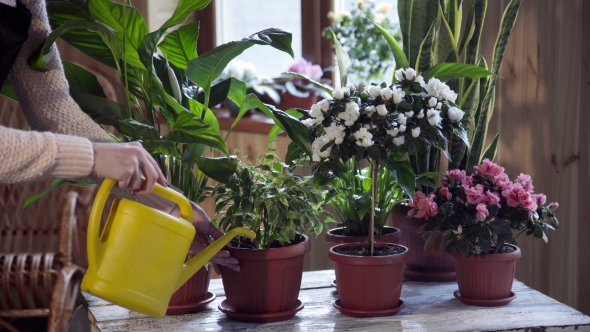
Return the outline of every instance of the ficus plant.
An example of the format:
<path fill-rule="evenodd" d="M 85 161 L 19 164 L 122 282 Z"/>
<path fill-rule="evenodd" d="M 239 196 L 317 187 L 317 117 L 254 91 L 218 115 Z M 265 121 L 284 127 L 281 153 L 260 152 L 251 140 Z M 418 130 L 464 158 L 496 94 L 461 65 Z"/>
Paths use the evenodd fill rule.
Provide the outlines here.
<path fill-rule="evenodd" d="M 171 184 L 181 189 L 188 198 L 196 202 L 203 200 L 202 189 L 209 177 L 224 182 L 235 172 L 237 163 L 229 154 L 225 141 L 227 137 L 220 137 L 219 122 L 210 108 L 228 99 L 245 108 L 259 107 L 285 131 L 283 124 L 277 117 L 281 111 L 267 108 L 253 95 L 246 95 L 244 82 L 231 78 L 212 84 L 230 61 L 255 44 L 270 46 L 293 56 L 290 33 L 280 29 L 265 29 L 240 40 L 222 45 L 200 55 L 196 47 L 200 31 L 198 22 L 190 23 L 169 31 L 184 22 L 192 12 L 203 9 L 211 0 L 180 0 L 172 16 L 156 31 L 150 32 L 140 12 L 126 1 L 122 4 L 107 0 L 46 0 L 53 32 L 28 60 L 35 70 L 48 70 L 43 59 L 57 38 L 61 38 L 90 57 L 118 71 L 126 97 L 122 104 L 109 100 L 93 74 L 79 66 L 64 61 L 65 74 L 70 83 L 71 95 L 81 108 L 99 124 L 113 126 L 122 136 L 114 140 L 139 141 L 153 155 Z M 206 158 L 205 150 L 211 151 Z"/>

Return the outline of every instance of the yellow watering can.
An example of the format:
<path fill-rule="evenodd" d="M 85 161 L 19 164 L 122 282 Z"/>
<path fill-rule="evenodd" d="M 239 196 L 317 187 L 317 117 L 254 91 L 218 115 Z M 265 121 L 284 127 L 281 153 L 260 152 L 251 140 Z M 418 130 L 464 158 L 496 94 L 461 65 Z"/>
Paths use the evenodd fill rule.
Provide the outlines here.
<path fill-rule="evenodd" d="M 117 182 L 111 179 L 105 179 L 98 192 L 92 207 L 88 229 L 88 256 L 89 266 L 81 284 L 82 290 L 118 305 L 137 312 L 159 318 L 164 317 L 171 295 L 203 266 L 235 236 L 242 235 L 255 239 L 255 233 L 243 228 L 233 229 L 187 262 L 185 259 L 196 232 L 192 223 L 193 217 L 192 208 L 188 199 L 177 192 L 157 184 L 153 192 L 177 204 L 180 208 L 181 217 L 177 218 L 134 201 L 123 199 L 115 199 L 102 232 L 99 236 L 101 217 L 108 195 Z"/>

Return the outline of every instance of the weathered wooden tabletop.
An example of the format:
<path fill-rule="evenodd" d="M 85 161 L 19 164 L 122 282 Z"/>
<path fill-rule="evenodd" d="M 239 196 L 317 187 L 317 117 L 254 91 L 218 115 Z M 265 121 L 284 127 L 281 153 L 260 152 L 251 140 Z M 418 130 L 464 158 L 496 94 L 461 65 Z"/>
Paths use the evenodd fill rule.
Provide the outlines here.
<path fill-rule="evenodd" d="M 590 331 L 590 317 L 572 308 L 538 292 L 515 280 L 513 290 L 517 295 L 516 299 L 506 306 L 494 308 L 466 306 L 453 297 L 453 292 L 458 289 L 455 282 L 442 283 L 404 282 L 401 298 L 407 305 L 396 316 L 359 319 L 345 316 L 332 306 L 332 302 L 338 298 L 337 291 L 329 284 L 334 278 L 334 270 L 304 272 L 299 299 L 304 303 L 305 307 L 296 316 L 286 321 L 267 324 L 244 323 L 232 321 L 216 308 L 225 299 L 221 279 L 212 280 L 209 290 L 218 296 L 204 311 L 192 315 L 167 316 L 161 319 L 154 319 L 111 304 L 85 293 L 84 295 L 89 305 L 90 316 L 95 331 L 107 332 L 122 331 L 316 331 L 410 331 L 414 332 L 429 331 L 527 331 L 531 332 L 544 331 Z"/>

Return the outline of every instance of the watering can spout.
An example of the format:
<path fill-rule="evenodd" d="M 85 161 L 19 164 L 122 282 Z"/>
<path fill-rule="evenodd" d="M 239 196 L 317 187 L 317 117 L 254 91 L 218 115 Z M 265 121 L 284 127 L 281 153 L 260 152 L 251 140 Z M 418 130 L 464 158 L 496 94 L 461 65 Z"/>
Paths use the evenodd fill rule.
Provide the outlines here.
<path fill-rule="evenodd" d="M 185 263 L 182 269 L 177 283 L 174 290 L 177 290 L 192 276 L 219 252 L 228 243 L 236 236 L 244 235 L 253 240 L 257 235 L 253 232 L 244 228 L 236 228 L 229 231 L 224 235 L 213 243 L 208 246 L 207 248 Z"/>

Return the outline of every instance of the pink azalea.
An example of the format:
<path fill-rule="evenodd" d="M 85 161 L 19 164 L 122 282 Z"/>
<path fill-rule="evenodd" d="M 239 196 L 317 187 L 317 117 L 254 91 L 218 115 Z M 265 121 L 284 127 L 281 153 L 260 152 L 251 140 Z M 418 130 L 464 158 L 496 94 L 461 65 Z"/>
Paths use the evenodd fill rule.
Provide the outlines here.
<path fill-rule="evenodd" d="M 319 80 L 323 75 L 323 71 L 319 65 L 314 65 L 310 62 L 302 58 L 297 60 L 289 67 L 288 71 L 298 73 L 307 77 L 314 80 Z"/>
<path fill-rule="evenodd" d="M 409 205 L 412 208 L 408 211 L 408 215 L 414 215 L 415 213 L 415 218 L 424 218 L 427 220 L 432 216 L 438 214 L 438 207 L 434 200 L 434 194 L 432 194 L 427 197 L 424 193 L 420 192 L 416 192 L 413 200 L 410 200 Z"/>
<path fill-rule="evenodd" d="M 546 195 L 542 194 L 532 194 L 533 200 L 535 200 L 536 201 L 538 205 L 544 205 L 546 202 Z"/>
<path fill-rule="evenodd" d="M 471 177 L 466 175 L 466 174 L 465 170 L 454 169 L 446 172 L 446 176 L 447 175 L 456 182 L 461 182 L 464 186 L 466 185 L 470 185 L 471 183 Z M 448 186 L 448 180 L 444 177 L 443 182 L 443 183 Z"/>
<path fill-rule="evenodd" d="M 500 198 L 497 193 L 488 191 L 485 195 L 486 195 L 486 199 L 485 201 L 488 206 L 495 204 L 499 205 L 500 199 Z"/>
<path fill-rule="evenodd" d="M 465 189 L 465 193 L 467 198 L 467 202 L 470 204 L 474 205 L 485 202 L 486 198 L 486 196 L 483 191 L 484 191 L 484 187 L 480 184 L 475 185 L 477 186 L 471 187 L 466 187 Z"/>
<path fill-rule="evenodd" d="M 559 207 L 559 203 L 557 202 L 553 202 L 550 206 L 551 209 L 554 210 L 558 208 Z"/>
<path fill-rule="evenodd" d="M 446 200 L 451 200 L 452 196 L 452 195 L 449 190 L 448 187 L 441 187 L 439 191 L 439 192 L 442 196 L 446 198 Z"/>
<path fill-rule="evenodd" d="M 498 176 L 504 173 L 504 167 L 502 167 L 492 162 L 488 159 L 486 157 L 480 166 L 476 166 L 475 168 L 478 173 L 482 175 L 488 175 L 492 177 Z"/>
<path fill-rule="evenodd" d="M 504 173 L 501 174 L 493 177 L 492 182 L 500 191 L 506 190 L 511 188 L 513 184 L 509 177 Z"/>
<path fill-rule="evenodd" d="M 489 214 L 489 212 L 485 204 L 479 203 L 476 208 L 477 212 L 476 214 L 476 218 L 481 221 L 484 221 Z"/>
<path fill-rule="evenodd" d="M 512 187 L 512 188 L 502 191 L 502 196 L 506 198 L 508 205 L 512 207 L 522 206 L 524 208 L 528 210 L 532 213 L 537 207 L 536 199 L 533 199 L 532 195 L 524 189 L 522 185 L 516 182 Z"/>
<path fill-rule="evenodd" d="M 532 179 L 531 176 L 523 173 L 522 173 L 517 177 L 516 182 L 521 184 L 526 191 L 532 193 L 534 188 L 532 183 Z"/>

